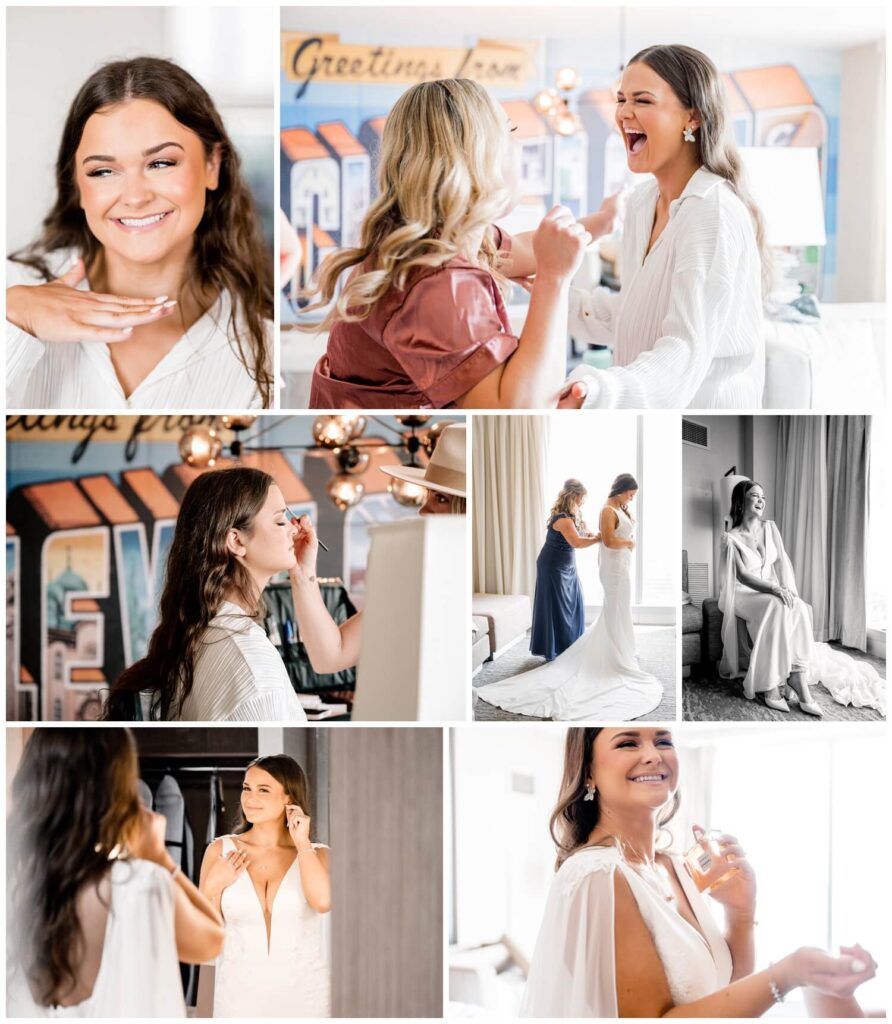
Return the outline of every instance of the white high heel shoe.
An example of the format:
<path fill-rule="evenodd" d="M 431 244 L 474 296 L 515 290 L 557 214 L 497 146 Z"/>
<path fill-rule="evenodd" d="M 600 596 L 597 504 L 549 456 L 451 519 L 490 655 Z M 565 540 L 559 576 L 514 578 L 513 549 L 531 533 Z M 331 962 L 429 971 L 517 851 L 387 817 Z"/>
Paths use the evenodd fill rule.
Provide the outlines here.
<path fill-rule="evenodd" d="M 763 701 L 767 707 L 773 710 L 784 712 L 789 712 L 790 709 L 786 701 L 783 697 L 773 698 L 763 695 Z"/>
<path fill-rule="evenodd" d="M 800 695 L 791 684 L 787 683 L 785 686 L 785 698 L 792 703 L 794 700 L 798 703 L 801 710 L 806 713 L 818 717 L 823 717 L 823 712 L 819 706 L 814 701 L 803 701 Z"/>

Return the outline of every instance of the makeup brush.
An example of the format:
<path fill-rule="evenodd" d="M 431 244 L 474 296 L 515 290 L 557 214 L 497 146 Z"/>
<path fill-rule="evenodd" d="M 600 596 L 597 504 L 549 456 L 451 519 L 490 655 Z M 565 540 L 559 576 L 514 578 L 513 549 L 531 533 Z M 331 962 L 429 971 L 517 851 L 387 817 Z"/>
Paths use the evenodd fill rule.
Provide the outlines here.
<path fill-rule="evenodd" d="M 291 509 L 286 507 L 285 511 L 288 517 L 297 525 L 299 524 L 299 518 Z M 321 539 L 320 540 L 317 535 L 317 540 L 318 544 L 324 551 L 329 552 L 329 549 Z"/>

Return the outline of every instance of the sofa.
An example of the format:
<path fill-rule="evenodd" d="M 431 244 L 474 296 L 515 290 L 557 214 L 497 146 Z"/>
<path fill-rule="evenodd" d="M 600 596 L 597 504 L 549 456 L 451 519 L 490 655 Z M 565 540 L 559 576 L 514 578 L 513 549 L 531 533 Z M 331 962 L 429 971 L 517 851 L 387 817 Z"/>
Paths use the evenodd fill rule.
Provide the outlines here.
<path fill-rule="evenodd" d="M 486 621 L 489 646 L 489 656 L 483 660 L 492 660 L 502 655 L 506 650 L 525 637 L 532 622 L 532 609 L 529 595 L 504 595 L 476 593 L 472 599 L 472 616 Z"/>
<path fill-rule="evenodd" d="M 492 652 L 488 620 L 483 616 L 472 615 L 471 635 L 472 653 L 472 676 L 481 670 L 483 663 L 491 658 Z"/>

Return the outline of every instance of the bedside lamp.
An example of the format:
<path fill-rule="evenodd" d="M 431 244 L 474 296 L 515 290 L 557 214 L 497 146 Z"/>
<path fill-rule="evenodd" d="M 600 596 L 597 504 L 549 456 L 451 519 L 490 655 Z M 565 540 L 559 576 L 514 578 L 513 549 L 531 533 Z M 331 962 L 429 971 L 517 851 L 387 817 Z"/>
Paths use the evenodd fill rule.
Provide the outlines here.
<path fill-rule="evenodd" d="M 745 147 L 740 150 L 746 172 L 749 189 L 764 218 L 767 245 L 774 249 L 786 249 L 826 245 L 822 186 L 816 149 L 801 147 Z M 802 293 L 799 284 L 791 275 L 799 263 L 793 253 L 775 253 L 776 276 L 770 300 L 783 305 L 794 300 Z"/>
<path fill-rule="evenodd" d="M 720 514 L 724 531 L 727 532 L 731 527 L 731 519 L 730 515 L 731 499 L 734 488 L 739 482 L 751 479 L 737 473 L 737 467 L 733 466 L 720 481 L 719 490 Z"/>

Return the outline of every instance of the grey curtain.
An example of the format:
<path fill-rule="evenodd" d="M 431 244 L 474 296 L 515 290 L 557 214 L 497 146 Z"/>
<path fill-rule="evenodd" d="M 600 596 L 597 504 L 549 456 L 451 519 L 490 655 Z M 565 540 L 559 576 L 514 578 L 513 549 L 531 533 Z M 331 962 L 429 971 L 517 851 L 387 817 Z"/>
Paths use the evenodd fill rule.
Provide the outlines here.
<path fill-rule="evenodd" d="M 535 562 L 543 540 L 547 513 L 546 480 L 546 456 L 549 428 L 548 418 L 541 416 L 492 416 L 473 417 L 473 501 L 474 591 L 480 593 L 533 595 L 535 586 Z"/>
<path fill-rule="evenodd" d="M 870 418 L 862 416 L 821 417 L 811 416 L 779 417 L 775 487 L 777 523 L 794 568 L 801 597 L 813 607 L 815 640 L 837 640 L 849 647 L 866 649 L 866 611 L 865 566 L 868 506 Z"/>

